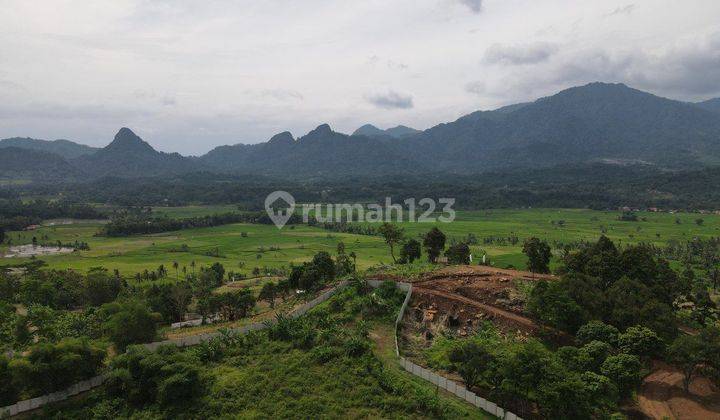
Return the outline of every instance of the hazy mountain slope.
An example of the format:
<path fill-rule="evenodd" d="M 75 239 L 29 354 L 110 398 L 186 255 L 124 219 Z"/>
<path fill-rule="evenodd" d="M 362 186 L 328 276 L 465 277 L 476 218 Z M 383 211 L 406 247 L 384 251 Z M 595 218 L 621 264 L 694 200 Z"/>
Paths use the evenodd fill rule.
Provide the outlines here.
<path fill-rule="evenodd" d="M 267 174 L 291 176 L 295 174 L 311 175 L 358 174 L 373 171 L 384 173 L 397 173 L 413 171 L 415 166 L 404 156 L 394 153 L 385 143 L 378 139 L 364 136 L 350 136 L 332 131 L 328 124 L 323 124 L 295 141 L 288 132 L 276 135 L 267 143 L 248 145 L 220 146 L 199 159 L 206 167 L 232 172 L 257 172 Z"/>
<path fill-rule="evenodd" d="M 655 164 L 674 167 L 688 167 L 720 157 L 720 120 L 712 113 L 687 104 L 659 97 L 618 84 L 593 83 L 585 86 L 568 89 L 557 94 L 514 109 L 472 113 L 453 122 L 439 125 L 394 144 L 395 150 L 438 170 L 451 171 L 476 171 L 520 167 L 535 167 L 596 160 L 640 160 Z"/>
<path fill-rule="evenodd" d="M 67 179 L 74 179 L 82 175 L 81 171 L 70 164 L 60 156 L 55 154 L 37 150 L 15 147 L 3 147 L 0 151 L 0 178 L 23 179 L 28 179 L 40 181 L 55 181 Z"/>
<path fill-rule="evenodd" d="M 492 111 L 478 111 L 421 132 L 401 126 L 385 130 L 369 125 L 362 126 L 351 136 L 335 132 L 325 123 L 297 140 L 288 132 L 277 134 L 264 144 L 220 146 L 198 159 L 158 152 L 127 128 L 121 129 L 111 144 L 93 154 L 78 157 L 68 161 L 89 177 L 113 176 L 120 177 L 136 177 L 179 174 L 200 171 L 266 175 L 284 177 L 324 177 L 338 175 L 360 176 L 398 174 L 461 173 L 470 174 L 593 162 L 638 163 L 664 168 L 678 169 L 720 164 L 720 119 L 718 113 L 708 110 L 715 105 L 715 101 L 693 104 L 663 98 L 619 84 L 592 83 L 584 86 L 571 88 L 534 102 L 511 105 Z"/>
<path fill-rule="evenodd" d="M 715 112 L 720 112 L 720 98 L 715 98 L 706 101 L 695 103 L 695 105 L 707 110 Z"/>
<path fill-rule="evenodd" d="M 202 169 L 196 159 L 184 157 L 176 153 L 169 154 L 156 151 L 128 128 L 121 128 L 110 144 L 91 155 L 81 157 L 72 161 L 75 166 L 82 168 L 90 174 L 97 177 L 109 175 L 123 177 L 135 177 L 152 176 L 166 174 L 177 174 Z"/>
<path fill-rule="evenodd" d="M 381 137 L 401 138 L 419 133 L 422 131 L 416 129 L 401 125 L 383 130 L 371 124 L 365 124 L 353 132 L 352 136 Z"/>
<path fill-rule="evenodd" d="M 91 154 L 99 150 L 96 148 L 61 139 L 52 141 L 29 138 L 14 137 L 0 140 L 0 148 L 13 147 L 42 151 L 56 154 L 67 159 L 72 159 L 81 156 Z"/>

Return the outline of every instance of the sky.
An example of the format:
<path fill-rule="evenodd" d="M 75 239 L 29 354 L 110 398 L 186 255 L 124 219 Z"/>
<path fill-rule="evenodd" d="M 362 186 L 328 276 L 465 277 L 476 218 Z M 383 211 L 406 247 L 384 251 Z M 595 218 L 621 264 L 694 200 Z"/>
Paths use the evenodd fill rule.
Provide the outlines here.
<path fill-rule="evenodd" d="M 0 138 L 17 136 L 50 139 L 63 138 L 95 146 L 106 146 L 120 127 L 127 126 L 159 150 L 198 156 L 219 145 L 264 142 L 276 133 L 289 130 L 298 138 L 324 122 L 347 134 L 369 122 L 383 129 L 400 124 L 424 129 L 477 110 L 485 110 L 550 95 L 566 88 L 595 81 L 617 82 L 674 99 L 696 101 L 720 96 L 720 1 L 714 0 L 381 0 L 274 0 L 252 1 L 226 0 L 0 0 Z"/>

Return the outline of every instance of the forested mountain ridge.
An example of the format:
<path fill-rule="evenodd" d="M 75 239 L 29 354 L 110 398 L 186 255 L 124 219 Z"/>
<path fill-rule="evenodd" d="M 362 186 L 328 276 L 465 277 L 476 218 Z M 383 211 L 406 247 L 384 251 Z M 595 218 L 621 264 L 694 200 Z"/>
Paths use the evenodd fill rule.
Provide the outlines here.
<path fill-rule="evenodd" d="M 255 173 L 282 178 L 292 176 L 319 177 L 334 175 L 363 176 L 369 174 L 478 173 L 596 162 L 651 165 L 661 169 L 690 169 L 717 165 L 720 160 L 720 118 L 715 110 L 717 99 L 695 104 L 663 98 L 619 84 L 593 83 L 584 86 L 571 88 L 533 102 L 512 105 L 491 111 L 476 111 L 449 123 L 443 123 L 421 132 L 403 126 L 382 130 L 370 125 L 363 126 L 350 136 L 336 132 L 325 123 L 296 140 L 290 132 L 279 133 L 264 143 L 221 146 L 198 158 L 158 152 L 127 128 L 121 129 L 109 145 L 89 154 L 87 146 L 75 145 L 83 150 L 81 156 L 68 156 L 79 152 L 56 152 L 59 159 L 64 157 L 68 165 L 90 178 L 107 176 L 126 177 L 149 177 L 203 171 L 218 173 L 243 174 Z M 21 143 L 27 147 L 37 144 L 47 148 L 47 143 L 4 140 L 6 144 Z M 23 155 L 14 152 L 19 161 L 14 164 L 23 166 Z M 41 175 L 42 165 L 30 171 Z M 29 155 L 27 165 L 38 163 Z M 66 143 L 49 142 L 57 147 Z"/>
<path fill-rule="evenodd" d="M 128 128 L 121 128 L 110 144 L 91 155 L 83 156 L 70 162 L 75 166 L 83 168 L 86 172 L 96 177 L 102 176 L 139 177 L 184 173 L 203 169 L 194 158 L 184 157 L 177 153 L 170 154 L 157 151 L 139 137 Z"/>
<path fill-rule="evenodd" d="M 371 124 L 365 124 L 352 133 L 353 136 L 380 137 L 384 137 L 399 138 L 413 135 L 421 132 L 422 131 L 402 125 L 397 126 L 383 130 Z"/>
<path fill-rule="evenodd" d="M 77 179 L 83 175 L 82 171 L 69 163 L 59 155 L 43 151 L 16 147 L 4 147 L 0 149 L 0 179 L 5 178 L 20 180 L 36 180 L 48 182 L 53 182 Z"/>
<path fill-rule="evenodd" d="M 469 114 L 451 123 L 441 124 L 412 137 L 392 143 L 397 150 L 425 165 L 431 165 L 439 170 L 480 172 L 484 170 L 524 167 L 546 167 L 561 164 L 603 160 L 642 161 L 657 165 L 676 168 L 691 167 L 720 156 L 720 119 L 713 113 L 685 103 L 663 98 L 618 84 L 593 83 L 585 86 L 568 89 L 557 94 L 522 106 Z"/>
<path fill-rule="evenodd" d="M 0 140 L 0 148 L 13 147 L 35 150 L 57 154 L 66 159 L 72 159 L 81 156 L 91 154 L 99 150 L 93 147 L 73 142 L 68 140 L 60 139 L 51 141 L 38 139 L 14 137 Z"/>

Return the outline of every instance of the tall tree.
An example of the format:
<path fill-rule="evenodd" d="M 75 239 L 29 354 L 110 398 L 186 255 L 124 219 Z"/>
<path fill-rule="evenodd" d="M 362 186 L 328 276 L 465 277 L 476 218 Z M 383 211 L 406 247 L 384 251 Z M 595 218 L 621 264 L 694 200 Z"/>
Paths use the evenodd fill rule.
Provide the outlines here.
<path fill-rule="evenodd" d="M 469 246 L 465 243 L 458 243 L 449 247 L 445 253 L 446 257 L 447 257 L 450 264 L 465 264 L 465 265 L 470 263 L 470 250 Z"/>
<path fill-rule="evenodd" d="M 401 263 L 413 263 L 417 259 L 421 258 L 421 246 L 420 242 L 415 239 L 411 239 L 403 243 L 400 253 L 400 259 Z"/>
<path fill-rule="evenodd" d="M 389 246 L 392 259 L 394 263 L 397 263 L 396 259 L 394 255 L 394 247 L 401 242 L 403 235 L 403 230 L 394 224 L 388 223 L 386 222 L 381 225 L 378 231 L 383 237 L 387 245 Z"/>
<path fill-rule="evenodd" d="M 549 273 L 549 263 L 552 255 L 550 247 L 546 242 L 534 237 L 525 240 L 523 247 L 523 253 L 525 253 L 528 258 L 527 267 L 532 273 Z"/>
<path fill-rule="evenodd" d="M 264 284 L 260 292 L 258 297 L 260 300 L 264 300 L 269 303 L 271 308 L 274 308 L 274 304 L 277 293 L 277 289 L 275 283 L 269 282 Z"/>
<path fill-rule="evenodd" d="M 436 262 L 438 257 L 441 253 L 445 246 L 446 238 L 445 234 L 435 227 L 433 227 L 425 236 L 423 241 L 423 245 L 426 250 L 428 257 L 429 262 L 434 263 Z"/>

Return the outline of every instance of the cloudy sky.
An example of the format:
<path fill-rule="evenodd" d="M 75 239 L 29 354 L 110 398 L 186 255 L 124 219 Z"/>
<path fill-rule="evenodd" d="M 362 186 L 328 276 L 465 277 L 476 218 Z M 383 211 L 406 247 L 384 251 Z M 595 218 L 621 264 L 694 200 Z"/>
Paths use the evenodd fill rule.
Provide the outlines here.
<path fill-rule="evenodd" d="M 327 121 L 336 131 L 350 132 L 366 122 L 385 127 L 403 124 L 423 129 L 470 112 L 534 99 L 571 86 L 594 81 L 620 82 L 661 95 L 684 100 L 699 100 L 720 96 L 720 1 L 714 0 L 383 0 L 274 0 L 252 1 L 224 0 L 0 0 L 0 137 L 25 136 L 48 139 L 65 138 L 97 146 L 106 145 L 120 126 L 128 126 L 158 149 L 198 155 L 220 144 L 263 142 L 276 132 L 287 130 L 298 136 Z"/>

